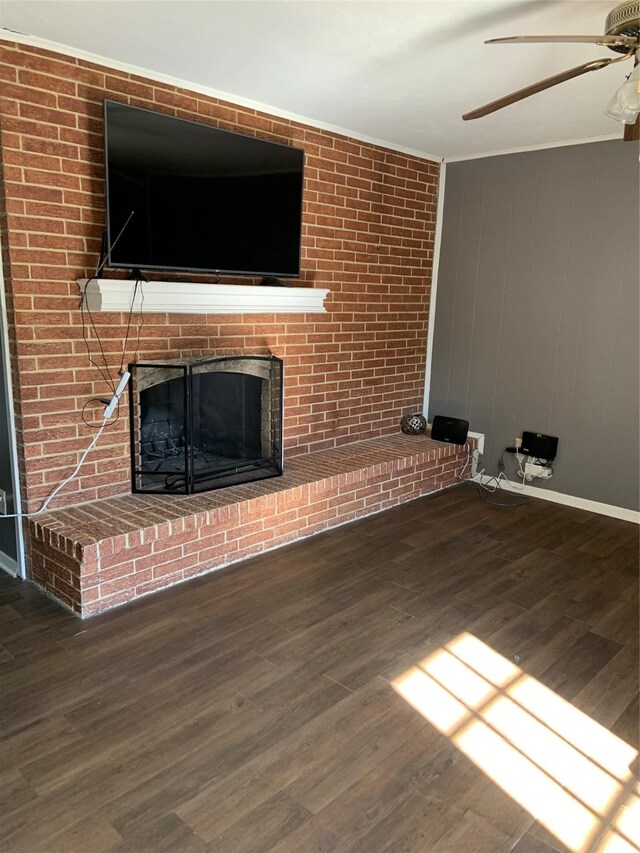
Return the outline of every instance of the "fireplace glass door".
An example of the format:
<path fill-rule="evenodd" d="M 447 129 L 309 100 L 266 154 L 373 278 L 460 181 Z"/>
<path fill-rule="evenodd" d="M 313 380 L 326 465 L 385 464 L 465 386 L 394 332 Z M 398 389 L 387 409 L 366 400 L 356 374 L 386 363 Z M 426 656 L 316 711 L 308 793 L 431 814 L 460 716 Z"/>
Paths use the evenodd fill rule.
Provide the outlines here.
<path fill-rule="evenodd" d="M 271 356 L 234 356 L 196 361 L 131 365 L 130 401 L 132 464 L 132 488 L 134 492 L 177 494 L 190 494 L 275 476 L 282 474 L 282 360 Z"/>

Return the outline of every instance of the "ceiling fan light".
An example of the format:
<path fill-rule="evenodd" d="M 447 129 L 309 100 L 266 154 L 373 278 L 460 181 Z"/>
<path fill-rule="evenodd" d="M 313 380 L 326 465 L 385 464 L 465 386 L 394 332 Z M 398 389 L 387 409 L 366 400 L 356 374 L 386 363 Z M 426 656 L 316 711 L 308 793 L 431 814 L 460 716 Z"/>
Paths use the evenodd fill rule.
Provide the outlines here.
<path fill-rule="evenodd" d="M 625 106 L 640 112 L 640 65 L 637 65 L 628 77 L 626 81 L 622 84 L 616 93 L 619 102 L 623 103 Z"/>
<path fill-rule="evenodd" d="M 605 115 L 614 120 L 623 123 L 632 125 L 634 124 L 639 113 L 639 111 L 630 108 L 619 102 L 615 93 L 604 111 Z"/>
<path fill-rule="evenodd" d="M 605 110 L 605 115 L 615 120 L 628 124 L 634 124 L 640 111 L 640 65 L 637 65 L 631 73 L 626 81 L 620 86 L 611 99 Z"/>

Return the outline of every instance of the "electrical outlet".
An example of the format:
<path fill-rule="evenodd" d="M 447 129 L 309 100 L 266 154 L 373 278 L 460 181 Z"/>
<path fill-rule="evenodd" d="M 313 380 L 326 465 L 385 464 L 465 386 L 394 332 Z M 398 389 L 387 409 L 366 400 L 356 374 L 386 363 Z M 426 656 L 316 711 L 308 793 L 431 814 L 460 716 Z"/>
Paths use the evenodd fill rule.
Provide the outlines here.
<path fill-rule="evenodd" d="M 0 515 L 7 515 L 7 495 L 4 490 L 0 489 Z"/>
<path fill-rule="evenodd" d="M 516 448 L 520 448 L 522 444 L 522 439 L 517 437 L 516 437 L 514 441 L 514 445 Z"/>

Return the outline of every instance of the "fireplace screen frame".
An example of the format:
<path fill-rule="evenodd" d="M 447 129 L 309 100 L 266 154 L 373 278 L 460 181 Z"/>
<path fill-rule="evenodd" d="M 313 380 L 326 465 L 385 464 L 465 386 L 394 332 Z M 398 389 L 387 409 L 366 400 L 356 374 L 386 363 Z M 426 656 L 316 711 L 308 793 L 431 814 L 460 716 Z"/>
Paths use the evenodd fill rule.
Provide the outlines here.
<path fill-rule="evenodd" d="M 284 379 L 284 364 L 281 358 L 270 355 L 233 355 L 191 360 L 185 359 L 133 363 L 128 366 L 131 377 L 129 384 L 129 415 L 132 494 L 190 495 L 283 475 Z M 247 460 L 239 458 L 223 469 L 198 472 L 195 457 L 199 450 L 194 439 L 194 424 L 202 409 L 195 410 L 197 393 L 194 393 L 194 378 L 207 373 L 242 374 L 258 377 L 263 380 L 260 422 L 262 458 Z M 181 404 L 184 439 L 184 469 L 178 470 L 177 464 L 180 452 L 175 453 L 175 467 L 162 479 L 165 470 L 153 471 L 144 465 L 143 432 L 141 394 L 146 389 L 164 384 L 176 379 L 180 380 L 182 396 Z M 160 381 L 144 383 L 144 371 L 166 371 L 166 378 Z M 268 423 L 265 424 L 265 394 L 268 395 Z M 242 362 L 243 370 L 232 370 Z M 252 368 L 251 362 L 263 363 Z M 270 449 L 269 455 L 264 448 L 268 445 Z"/>

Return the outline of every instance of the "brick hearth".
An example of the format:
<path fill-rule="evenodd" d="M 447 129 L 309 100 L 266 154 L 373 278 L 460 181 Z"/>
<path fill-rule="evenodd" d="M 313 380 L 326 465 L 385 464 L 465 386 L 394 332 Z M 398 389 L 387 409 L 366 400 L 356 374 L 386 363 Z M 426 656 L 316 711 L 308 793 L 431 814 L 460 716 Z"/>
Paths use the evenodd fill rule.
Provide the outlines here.
<path fill-rule="evenodd" d="M 96 501 L 67 509 L 54 511 L 31 521 L 33 581 L 60 602 L 82 616 L 88 616 L 231 563 L 444 488 L 455 481 L 466 450 L 419 436 L 399 435 L 365 441 L 290 459 L 283 477 L 188 497 L 132 495 Z"/>

